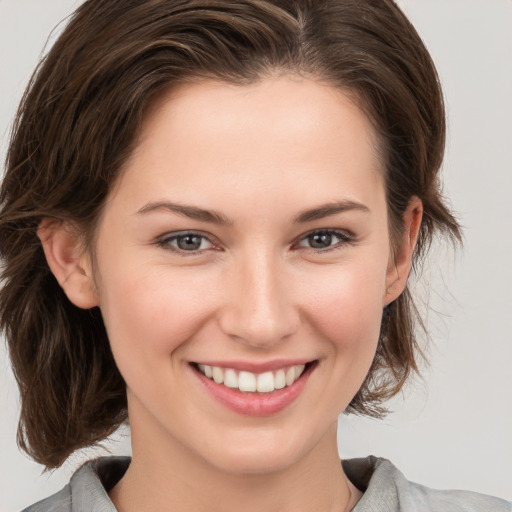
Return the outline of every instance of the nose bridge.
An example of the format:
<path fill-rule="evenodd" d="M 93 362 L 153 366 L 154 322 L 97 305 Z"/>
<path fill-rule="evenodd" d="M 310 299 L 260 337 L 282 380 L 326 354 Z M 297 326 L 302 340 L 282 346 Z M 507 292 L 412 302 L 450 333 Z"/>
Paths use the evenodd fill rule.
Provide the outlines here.
<path fill-rule="evenodd" d="M 252 346 L 259 347 L 267 347 L 277 343 L 295 332 L 299 323 L 299 315 L 291 299 L 282 262 L 278 255 L 267 249 L 260 249 L 246 250 L 231 269 L 228 290 L 229 295 L 228 304 L 222 313 L 222 328 L 228 334 Z"/>

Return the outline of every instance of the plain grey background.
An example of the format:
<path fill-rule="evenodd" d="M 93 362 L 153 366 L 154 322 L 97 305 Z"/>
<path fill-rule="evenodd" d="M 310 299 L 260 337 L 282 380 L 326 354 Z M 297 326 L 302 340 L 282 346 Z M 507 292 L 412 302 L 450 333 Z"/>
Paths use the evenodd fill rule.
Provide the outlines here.
<path fill-rule="evenodd" d="M 340 456 L 347 457 L 373 454 L 390 458 L 411 479 L 433 487 L 469 489 L 512 499 L 512 230 L 512 5 L 511 0 L 400 0 L 400 4 L 413 22 L 426 43 L 438 67 L 447 102 L 449 134 L 444 169 L 446 191 L 465 228 L 466 242 L 464 252 L 454 253 L 438 244 L 428 267 L 417 285 L 417 292 L 429 302 L 429 309 L 424 310 L 432 337 L 430 349 L 431 366 L 392 405 L 396 412 L 382 421 L 342 416 L 339 431 Z M 24 88 L 53 28 L 80 4 L 80 0 L 0 0 L 0 158 L 4 159 L 10 124 Z M 0 511 L 7 512 L 18 510 L 60 489 L 83 459 L 99 451 L 91 451 L 73 456 L 62 468 L 52 473 L 41 475 L 42 469 L 17 450 L 15 436 L 18 408 L 17 391 L 2 342 L 0 350 Z M 124 431 L 106 446 L 117 453 L 129 453 L 129 436 Z"/>

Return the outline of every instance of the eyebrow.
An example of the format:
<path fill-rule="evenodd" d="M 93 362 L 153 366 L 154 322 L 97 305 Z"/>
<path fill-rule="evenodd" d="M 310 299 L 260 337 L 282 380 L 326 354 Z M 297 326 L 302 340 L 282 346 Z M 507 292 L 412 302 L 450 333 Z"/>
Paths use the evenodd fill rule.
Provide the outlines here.
<path fill-rule="evenodd" d="M 226 226 L 232 226 L 234 222 L 222 213 L 212 210 L 208 210 L 197 207 L 163 200 L 148 203 L 138 210 L 136 214 L 145 214 L 160 210 L 165 210 L 196 220 Z M 354 210 L 369 213 L 370 209 L 362 203 L 346 200 L 327 203 L 301 212 L 294 218 L 294 224 L 301 224 L 317 220 L 340 213 Z"/>
<path fill-rule="evenodd" d="M 314 208 L 306 210 L 298 214 L 294 219 L 294 223 L 304 223 L 313 221 L 344 212 L 354 210 L 369 213 L 370 209 L 364 204 L 347 200 L 346 200 L 323 204 Z"/>
<path fill-rule="evenodd" d="M 158 201 L 154 202 L 150 202 L 143 206 L 136 214 L 145 214 L 160 210 L 166 210 L 196 220 L 227 226 L 233 225 L 233 221 L 231 220 L 223 214 L 212 210 L 208 210 L 193 206 L 166 201 Z"/>

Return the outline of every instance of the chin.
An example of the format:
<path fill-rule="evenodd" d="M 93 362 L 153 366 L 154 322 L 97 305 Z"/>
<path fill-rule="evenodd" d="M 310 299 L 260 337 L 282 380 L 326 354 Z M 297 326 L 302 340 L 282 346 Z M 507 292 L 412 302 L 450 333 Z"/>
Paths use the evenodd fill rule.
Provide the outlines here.
<path fill-rule="evenodd" d="M 260 450 L 251 454 L 247 453 L 239 454 L 231 454 L 225 457 L 215 465 L 222 471 L 236 475 L 262 475 L 282 472 L 292 466 L 300 457 L 296 454 L 277 454 L 274 452 L 264 453 Z"/>
<path fill-rule="evenodd" d="M 210 458 L 210 462 L 219 469 L 228 473 L 242 475 L 260 475 L 284 471 L 303 459 L 308 450 L 302 437 L 298 442 L 293 440 L 293 436 L 284 435 L 282 434 L 274 437 L 263 431 L 252 436 L 250 440 L 238 440 L 239 442 L 230 442 L 225 444 L 220 450 Z"/>

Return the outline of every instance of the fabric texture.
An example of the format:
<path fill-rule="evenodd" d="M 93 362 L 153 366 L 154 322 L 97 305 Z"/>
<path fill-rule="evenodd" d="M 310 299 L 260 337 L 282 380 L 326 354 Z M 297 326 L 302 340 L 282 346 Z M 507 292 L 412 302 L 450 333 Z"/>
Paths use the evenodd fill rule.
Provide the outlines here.
<path fill-rule="evenodd" d="M 348 477 L 364 494 L 352 512 L 512 512 L 512 503 L 501 499 L 468 491 L 450 490 L 446 491 L 431 489 L 407 480 L 401 472 L 388 460 L 371 456 L 366 458 L 343 460 L 342 465 Z M 22 512 L 117 512 L 108 496 L 108 492 L 123 476 L 130 463 L 130 457 L 103 457 L 86 463 L 74 473 L 69 483 L 59 492 L 27 508 Z"/>

